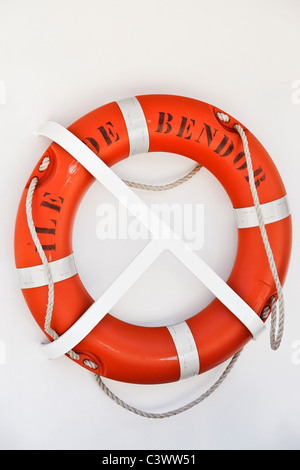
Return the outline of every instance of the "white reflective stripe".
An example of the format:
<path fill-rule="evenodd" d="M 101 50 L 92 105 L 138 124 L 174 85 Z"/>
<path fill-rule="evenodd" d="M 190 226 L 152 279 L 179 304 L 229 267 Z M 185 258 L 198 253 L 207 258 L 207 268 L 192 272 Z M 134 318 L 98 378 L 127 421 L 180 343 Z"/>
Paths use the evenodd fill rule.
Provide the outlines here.
<path fill-rule="evenodd" d="M 43 265 L 39 265 L 30 267 L 22 268 L 18 268 L 17 270 L 19 277 L 21 289 L 26 289 L 38 287 L 48 285 L 48 283 Z M 74 257 L 73 253 L 68 256 L 55 261 L 49 262 L 53 278 L 54 283 L 62 281 L 71 277 L 78 273 L 75 264 Z"/>
<path fill-rule="evenodd" d="M 180 379 L 187 378 L 199 374 L 200 368 L 200 364 L 198 352 L 196 344 L 194 338 L 190 329 L 186 321 L 181 323 L 177 324 L 167 327 L 172 337 L 177 351 L 180 367 Z"/>
<path fill-rule="evenodd" d="M 281 220 L 289 216 L 291 212 L 288 201 L 287 196 L 281 198 L 267 203 L 261 204 L 261 208 L 265 224 L 273 223 Z M 240 208 L 235 209 L 237 224 L 237 228 L 248 228 L 258 226 L 258 221 L 255 209 L 255 206 L 250 206 L 252 207 Z"/>
<path fill-rule="evenodd" d="M 79 139 L 69 131 L 57 123 L 48 121 L 43 126 L 37 134 L 45 136 L 57 143 L 75 158 L 123 204 L 151 233 L 154 239 L 165 245 L 163 249 L 169 249 L 218 299 L 246 326 L 255 340 L 265 328 L 265 324 L 250 306 L 215 273 L 164 221 L 153 211 L 93 152 Z M 101 319 L 105 313 L 100 309 L 97 316 L 96 310 L 98 305 L 102 305 L 102 296 L 77 321 L 73 326 L 53 342 L 43 347 L 46 354 L 51 353 L 51 357 L 60 357 L 62 349 L 66 353 L 82 340 L 96 325 Z M 120 276 L 124 287 L 125 277 Z M 56 349 L 56 342 L 59 346 L 60 355 Z M 165 234 L 163 240 L 161 237 L 161 233 Z"/>
<path fill-rule="evenodd" d="M 130 147 L 129 156 L 130 156 L 142 153 L 147 153 L 149 150 L 149 134 L 147 125 L 144 113 L 142 108 L 139 102 L 136 97 L 131 97 L 133 98 L 124 99 L 116 102 L 119 106 L 124 118 L 128 133 Z"/>

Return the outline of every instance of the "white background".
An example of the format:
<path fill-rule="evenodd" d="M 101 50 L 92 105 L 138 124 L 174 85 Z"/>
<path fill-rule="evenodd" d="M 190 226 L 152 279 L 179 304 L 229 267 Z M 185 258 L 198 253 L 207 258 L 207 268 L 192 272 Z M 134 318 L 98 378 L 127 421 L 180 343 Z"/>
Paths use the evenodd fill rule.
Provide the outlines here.
<path fill-rule="evenodd" d="M 0 101 L 1 224 L 0 405 L 0 449 L 300 449 L 300 443 L 300 340 L 298 290 L 299 243 L 300 99 L 299 85 L 300 3 L 295 0 L 226 0 L 171 0 L 84 0 L 0 0 L 0 75 L 2 94 Z M 259 340 L 248 345 L 225 383 L 202 404 L 178 416 L 162 420 L 151 420 L 139 417 L 118 406 L 101 391 L 93 375 L 65 357 L 52 362 L 43 358 L 37 346 L 45 339 L 31 316 L 20 291 L 14 264 L 13 240 L 15 216 L 23 188 L 35 164 L 49 144 L 48 140 L 34 136 L 35 129 L 43 121 L 50 118 L 66 126 L 90 110 L 114 100 L 150 93 L 166 93 L 188 96 L 216 105 L 239 119 L 256 135 L 271 155 L 281 174 L 287 190 L 293 214 L 294 242 L 290 268 L 285 288 L 286 318 L 284 339 L 278 352 L 270 351 L 268 330 Z M 209 302 L 211 296 L 190 273 L 171 256 L 163 255 L 113 309 L 114 314 L 129 321 L 162 323 L 187 319 Z M 203 170 L 188 183 L 167 193 L 138 193 L 148 202 L 184 202 L 203 203 L 205 208 L 205 243 L 200 255 L 226 280 L 235 257 L 236 231 L 232 210 L 224 190 L 207 171 Z M 96 211 L 101 201 L 112 201 L 112 197 L 96 182 L 80 206 L 74 229 L 74 248 L 78 270 L 88 290 L 96 299 L 134 255 L 138 246 L 131 241 L 99 241 L 96 236 L 97 217 Z M 207 374 L 177 383 L 157 386 L 141 386 L 105 381 L 123 400 L 148 411 L 168 411 L 186 403 L 207 389 L 224 369 L 224 365 Z M 173 181 L 193 168 L 193 162 L 178 156 L 149 155 L 136 157 L 113 167 L 119 176 L 155 184 Z"/>

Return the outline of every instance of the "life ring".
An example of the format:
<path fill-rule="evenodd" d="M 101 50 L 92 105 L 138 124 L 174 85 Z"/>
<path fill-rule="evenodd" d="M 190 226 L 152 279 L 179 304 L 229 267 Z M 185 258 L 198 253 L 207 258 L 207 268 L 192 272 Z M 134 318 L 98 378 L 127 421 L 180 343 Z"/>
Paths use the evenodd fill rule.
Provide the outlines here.
<path fill-rule="evenodd" d="M 229 115 L 229 122 L 223 122 L 220 117 L 223 111 L 211 105 L 190 98 L 168 95 L 146 95 L 105 105 L 80 118 L 67 129 L 88 146 L 109 167 L 135 153 L 160 151 L 189 157 L 207 168 L 220 182 L 226 190 L 238 217 L 238 245 L 235 263 L 227 283 L 259 316 L 277 293 L 258 225 L 253 218 L 253 203 L 241 139 L 233 126 L 239 121 Z M 69 153 L 53 142 L 36 165 L 23 191 L 17 215 L 15 230 L 15 254 L 16 266 L 22 277 L 22 291 L 30 311 L 43 331 L 48 289 L 47 284 L 39 285 L 31 276 L 29 282 L 26 273 L 36 272 L 41 266 L 41 260 L 29 231 L 25 209 L 28 187 L 33 177 L 38 177 L 38 182 L 32 203 L 33 220 L 47 258 L 53 269 L 67 261 L 70 271 L 69 277 L 55 283 L 55 300 L 51 326 L 60 336 L 95 302 L 82 284 L 78 273 L 69 266 L 73 264 L 72 228 L 78 205 L 94 179 Z M 101 376 L 124 382 L 147 384 L 174 382 L 181 378 L 179 354 L 175 335 L 182 335 L 193 344 L 201 364 L 196 373 L 202 373 L 224 362 L 240 350 L 252 337 L 250 331 L 216 298 L 203 310 L 182 324 L 169 327 L 143 327 L 126 323 L 107 314 L 97 325 L 74 349 L 78 355 L 76 362 L 90 371 L 90 361 L 97 365 L 92 369 Z M 261 205 L 266 215 L 267 232 L 281 283 L 285 281 L 291 252 L 292 234 L 291 216 L 287 204 L 286 191 L 279 173 L 267 152 L 251 132 L 244 127 L 251 150 L 255 182 Z M 50 163 L 45 171 L 41 166 L 46 157 Z"/>

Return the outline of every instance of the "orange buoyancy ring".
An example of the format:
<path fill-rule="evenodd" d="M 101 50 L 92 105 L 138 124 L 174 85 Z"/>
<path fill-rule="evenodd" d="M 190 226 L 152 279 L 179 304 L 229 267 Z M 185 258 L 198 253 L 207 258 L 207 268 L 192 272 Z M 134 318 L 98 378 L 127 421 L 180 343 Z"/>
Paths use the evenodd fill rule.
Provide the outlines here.
<path fill-rule="evenodd" d="M 273 296 L 278 296 L 258 225 L 253 218 L 253 201 L 242 142 L 234 126 L 238 121 L 229 115 L 229 122 L 222 122 L 218 115 L 223 111 L 211 105 L 190 98 L 168 95 L 146 95 L 105 105 L 89 113 L 72 124 L 68 129 L 91 149 L 109 167 L 133 154 L 149 152 L 165 152 L 186 156 L 201 164 L 213 174 L 224 187 L 237 214 L 238 226 L 238 244 L 235 262 L 227 283 L 259 316 Z M 196 373 L 203 373 L 227 360 L 240 350 L 252 337 L 248 329 L 216 298 L 204 309 L 178 326 L 170 327 L 146 327 L 129 324 L 114 317 L 108 313 L 74 349 L 78 356 L 76 362 L 90 370 L 89 360 L 96 364 L 95 374 L 123 382 L 149 384 L 171 382 L 181 379 L 180 359 L 175 337 L 178 331 L 189 336 L 188 340 L 194 342 L 200 365 Z M 35 229 L 48 260 L 53 267 L 64 259 L 73 262 L 72 235 L 73 223 L 80 201 L 94 180 L 93 176 L 67 152 L 53 141 L 35 167 L 25 188 L 20 202 L 15 229 L 15 260 L 22 279 L 22 291 L 30 311 L 43 332 L 48 291 L 47 282 L 41 285 L 26 277 L 27 270 L 41 267 L 41 260 L 29 231 L 25 209 L 28 187 L 33 177 L 39 178 L 32 202 L 32 210 Z M 264 213 L 267 233 L 281 284 L 285 282 L 291 252 L 292 234 L 291 216 L 287 208 L 286 190 L 273 161 L 258 140 L 242 125 L 247 136 L 251 153 L 255 184 Z M 55 298 L 51 326 L 60 336 L 95 302 L 82 283 L 75 268 L 66 276 L 56 278 L 54 286 Z M 46 156 L 50 162 L 46 170 L 42 171 L 40 166 Z M 144 124 L 135 123 L 142 117 Z"/>

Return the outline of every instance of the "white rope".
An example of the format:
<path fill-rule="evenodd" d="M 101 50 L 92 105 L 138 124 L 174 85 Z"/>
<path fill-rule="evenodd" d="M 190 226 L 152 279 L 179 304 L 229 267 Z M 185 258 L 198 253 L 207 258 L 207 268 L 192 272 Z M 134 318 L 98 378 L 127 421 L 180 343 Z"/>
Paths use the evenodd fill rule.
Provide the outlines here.
<path fill-rule="evenodd" d="M 256 187 L 254 178 L 254 174 L 252 166 L 252 161 L 249 149 L 248 142 L 245 132 L 239 124 L 235 124 L 234 127 L 237 131 L 242 139 L 246 161 L 249 179 L 249 183 L 252 195 L 259 224 L 261 234 L 270 267 L 277 291 L 279 311 L 277 316 L 277 305 L 274 297 L 272 297 L 271 326 L 270 342 L 272 350 L 277 350 L 280 346 L 283 335 L 284 325 L 284 301 L 283 292 L 273 254 L 268 237 Z"/>
<path fill-rule="evenodd" d="M 104 383 L 101 377 L 98 375 L 95 376 L 97 381 L 104 392 L 114 401 L 125 409 L 145 418 L 150 418 L 159 419 L 171 417 L 181 413 L 188 410 L 197 405 L 201 402 L 207 398 L 219 387 L 229 374 L 236 362 L 242 350 L 239 350 L 232 358 L 224 371 L 218 379 L 209 389 L 196 399 L 185 405 L 172 411 L 160 413 L 153 413 L 144 411 L 136 408 L 126 403 L 114 394 Z"/>
<path fill-rule="evenodd" d="M 44 266 L 47 278 L 48 284 L 48 299 L 47 308 L 44 326 L 45 331 L 51 336 L 54 340 L 58 338 L 58 334 L 50 327 L 51 318 L 54 305 L 54 285 L 53 281 L 52 274 L 47 258 L 36 233 L 35 226 L 33 221 L 32 212 L 32 204 L 33 194 L 35 190 L 36 186 L 38 182 L 38 178 L 34 177 L 31 182 L 28 189 L 26 200 L 26 211 L 28 226 L 33 240 L 36 248 L 38 252 Z"/>
<path fill-rule="evenodd" d="M 38 182 L 38 178 L 34 177 L 31 181 L 28 190 L 26 198 L 26 213 L 28 226 L 33 240 L 42 262 L 44 267 L 48 283 L 48 300 L 45 320 L 44 325 L 44 329 L 47 334 L 54 340 L 58 338 L 59 336 L 56 331 L 51 328 L 51 322 L 54 304 L 54 284 L 51 270 L 46 256 L 36 232 L 35 226 L 33 221 L 32 210 L 32 201 L 34 192 Z M 45 171 L 48 166 L 50 162 L 50 157 L 45 157 L 42 162 L 39 168 L 39 171 Z M 72 359 L 79 360 L 79 355 L 72 350 L 68 353 Z"/>
<path fill-rule="evenodd" d="M 243 145 L 247 165 L 250 187 L 264 245 L 278 294 L 279 314 L 278 319 L 275 297 L 271 298 L 271 322 L 270 343 L 273 350 L 277 349 L 280 345 L 283 334 L 284 316 L 284 305 L 282 289 L 270 244 L 267 235 L 255 183 L 251 157 L 249 149 L 248 142 L 245 132 L 240 125 L 235 124 L 234 127 L 240 135 Z M 51 271 L 45 254 L 36 232 L 32 214 L 32 200 L 35 189 L 38 182 L 38 178 L 34 177 L 29 186 L 26 199 L 26 210 L 28 226 L 32 237 L 45 269 L 48 282 L 48 299 L 44 329 L 54 340 L 58 338 L 58 334 L 51 328 L 51 322 L 54 303 L 54 285 Z M 147 418 L 155 418 L 159 419 L 174 416 L 187 410 L 198 404 L 208 397 L 220 386 L 234 366 L 242 350 L 240 350 L 234 355 L 224 371 L 214 384 L 204 393 L 200 396 L 186 405 L 172 411 L 163 413 L 151 413 L 140 410 L 126 403 L 114 394 L 104 383 L 100 375 L 95 374 L 97 381 L 105 393 L 118 404 L 129 411 Z M 159 186 L 141 184 L 123 180 L 128 186 L 141 189 L 150 190 L 165 190 L 173 188 L 183 183 L 195 175 L 201 169 L 201 165 L 197 164 L 191 172 L 182 178 L 170 184 Z M 39 168 L 39 171 L 45 171 L 50 162 L 49 157 L 45 157 Z M 228 115 L 219 112 L 215 115 L 223 122 L 229 122 L 230 119 Z M 73 351 L 69 351 L 70 357 L 78 361 L 80 356 Z M 268 316 L 268 312 L 265 308 L 261 316 L 263 320 Z M 96 369 L 97 365 L 90 360 L 89 367 Z"/>
<path fill-rule="evenodd" d="M 216 115 L 222 122 L 227 122 L 225 123 L 229 122 L 230 119 L 229 116 L 221 112 L 217 112 Z"/>
<path fill-rule="evenodd" d="M 253 200 L 261 234 L 268 260 L 277 291 L 279 311 L 277 315 L 277 304 L 274 297 L 271 298 L 271 320 L 270 343 L 272 349 L 277 350 L 281 344 L 284 328 L 284 319 L 285 315 L 284 308 L 284 302 L 283 291 L 277 270 L 273 254 L 268 237 L 260 204 L 259 198 L 255 182 L 251 156 L 249 148 L 247 136 L 243 128 L 238 124 L 234 124 L 234 127 L 237 131 L 242 141 L 244 150 L 248 173 L 249 180 L 249 184 Z M 229 122 L 229 116 L 227 116 L 222 113 L 217 113 L 217 117 L 222 121 Z"/>
<path fill-rule="evenodd" d="M 150 185 L 124 180 L 123 181 L 126 185 L 133 188 L 146 190 L 153 191 L 163 191 L 167 190 L 172 189 L 182 184 L 192 178 L 202 167 L 202 165 L 198 164 L 188 173 L 188 174 L 174 182 L 168 184 L 162 185 Z"/>

